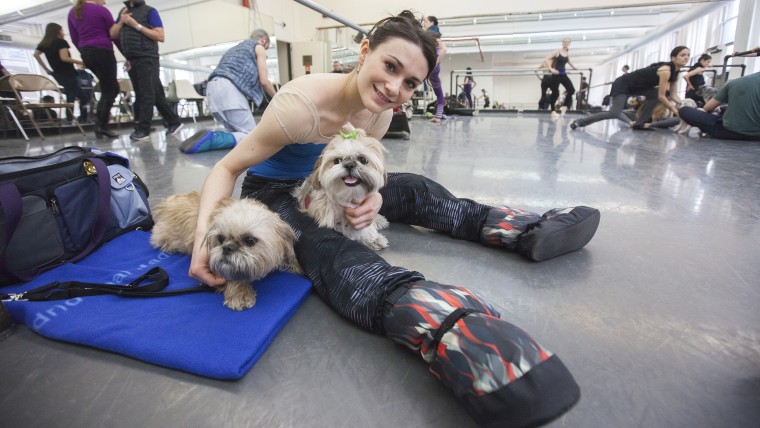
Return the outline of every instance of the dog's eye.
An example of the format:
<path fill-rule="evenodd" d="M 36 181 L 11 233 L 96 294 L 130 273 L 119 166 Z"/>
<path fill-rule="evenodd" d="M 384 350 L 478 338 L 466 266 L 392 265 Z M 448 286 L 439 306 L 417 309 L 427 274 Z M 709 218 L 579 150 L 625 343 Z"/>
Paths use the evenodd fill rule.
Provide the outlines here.
<path fill-rule="evenodd" d="M 361 164 L 366 165 L 368 162 L 367 158 L 363 156 L 359 156 L 357 159 Z"/>
<path fill-rule="evenodd" d="M 341 158 L 335 158 L 333 161 L 335 165 L 337 165 L 341 163 Z"/>
<path fill-rule="evenodd" d="M 220 236 L 217 236 L 218 244 L 221 245 L 224 243 L 225 239 L 226 238 L 222 235 L 218 235 Z"/>
<path fill-rule="evenodd" d="M 258 239 L 254 237 L 248 236 L 246 237 L 244 237 L 242 241 L 243 241 L 244 245 L 251 247 L 255 245 L 258 241 Z"/>

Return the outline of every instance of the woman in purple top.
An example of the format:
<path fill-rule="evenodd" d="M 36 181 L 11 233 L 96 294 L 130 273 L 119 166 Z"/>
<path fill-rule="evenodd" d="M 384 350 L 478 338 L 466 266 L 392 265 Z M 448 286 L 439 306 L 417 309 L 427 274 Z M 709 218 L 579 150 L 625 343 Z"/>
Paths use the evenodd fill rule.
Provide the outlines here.
<path fill-rule="evenodd" d="M 99 80 L 101 91 L 101 97 L 97 105 L 97 116 L 95 128 L 96 137 L 117 138 L 116 134 L 108 130 L 108 126 L 111 108 L 119 92 L 116 63 L 112 42 L 109 33 L 110 28 L 114 25 L 114 20 L 109 10 L 104 7 L 105 0 L 77 0 L 68 15 L 68 23 L 71 39 L 80 52 L 85 66 L 93 72 Z"/>

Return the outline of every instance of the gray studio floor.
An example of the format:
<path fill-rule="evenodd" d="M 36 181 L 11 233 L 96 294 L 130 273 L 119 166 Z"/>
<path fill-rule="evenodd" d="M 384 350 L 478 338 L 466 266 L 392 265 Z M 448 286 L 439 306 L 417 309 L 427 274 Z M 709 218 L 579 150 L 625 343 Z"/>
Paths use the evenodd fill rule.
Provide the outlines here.
<path fill-rule="evenodd" d="M 600 208 L 603 220 L 595 238 L 581 251 L 538 264 L 519 256 L 395 223 L 386 234 L 392 244 L 381 253 L 389 262 L 422 272 L 431 280 L 470 287 L 502 311 L 502 317 L 525 329 L 544 346 L 561 357 L 582 388 L 582 400 L 551 427 L 758 427 L 760 410 L 760 143 L 732 142 L 677 135 L 667 131 L 635 132 L 607 120 L 577 131 L 568 131 L 569 118 L 552 121 L 548 115 L 514 113 L 460 118 L 437 125 L 413 118 L 411 140 L 386 139 L 388 170 L 420 173 L 439 181 L 458 196 L 542 212 L 550 208 L 582 204 Z M 4 427 L 473 427 L 474 423 L 447 390 L 438 383 L 420 359 L 382 337 L 371 335 L 342 320 L 313 293 L 255 366 L 239 381 L 211 380 L 94 349 L 48 340 L 22 327 L 0 344 L 0 425 Z M 41 140 L 1 139 L 0 156 L 44 154 L 70 144 L 94 146 L 127 155 L 152 192 L 151 202 L 175 193 L 199 189 L 210 167 L 225 153 L 217 151 L 186 156 L 177 150 L 180 139 L 164 136 L 160 125 L 149 142 L 131 143 L 123 126 L 119 140 L 105 141 L 70 133 Z M 188 123 L 181 133 L 182 139 L 213 122 Z"/>

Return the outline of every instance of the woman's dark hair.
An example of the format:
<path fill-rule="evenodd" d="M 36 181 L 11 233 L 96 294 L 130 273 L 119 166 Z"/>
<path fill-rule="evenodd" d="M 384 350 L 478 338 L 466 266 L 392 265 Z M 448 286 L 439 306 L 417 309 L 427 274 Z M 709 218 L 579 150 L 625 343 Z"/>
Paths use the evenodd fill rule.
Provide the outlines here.
<path fill-rule="evenodd" d="M 374 48 L 391 38 L 397 37 L 410 42 L 420 47 L 428 64 L 428 75 L 436 67 L 437 55 L 436 51 L 437 43 L 434 33 L 423 29 L 414 13 L 408 10 L 405 10 L 398 15 L 386 18 L 376 23 L 366 36 L 369 41 L 370 48 Z"/>
<path fill-rule="evenodd" d="M 427 16 L 428 21 L 430 21 L 433 25 L 438 26 L 438 21 L 437 17 L 433 16 Z"/>
<path fill-rule="evenodd" d="M 703 61 L 711 60 L 712 58 L 709 54 L 703 53 L 698 59 L 696 63 L 699 64 Z"/>
<path fill-rule="evenodd" d="M 52 42 L 60 36 L 60 31 L 62 30 L 62 26 L 56 23 L 48 23 L 45 30 L 45 34 L 42 40 L 39 44 L 39 47 L 46 48 L 52 44 Z"/>
<path fill-rule="evenodd" d="M 670 56 L 672 58 L 677 56 L 681 51 L 689 49 L 688 47 L 684 46 L 678 46 L 672 50 Z"/>

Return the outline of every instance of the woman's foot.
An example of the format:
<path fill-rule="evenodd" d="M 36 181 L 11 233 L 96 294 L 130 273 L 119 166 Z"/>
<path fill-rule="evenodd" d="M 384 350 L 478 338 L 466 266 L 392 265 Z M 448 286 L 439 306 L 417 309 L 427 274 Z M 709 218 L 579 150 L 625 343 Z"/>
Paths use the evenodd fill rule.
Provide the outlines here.
<path fill-rule="evenodd" d="M 434 117 L 430 119 L 431 124 L 432 123 L 439 124 L 441 123 L 441 118 L 435 117 Z"/>
<path fill-rule="evenodd" d="M 519 237 L 515 250 L 524 256 L 534 261 L 542 261 L 583 248 L 592 239 L 598 227 L 600 220 L 600 212 L 596 209 L 584 206 L 578 206 L 569 208 L 557 208 L 544 213 L 539 222 L 531 226 L 529 230 Z"/>

